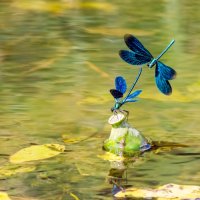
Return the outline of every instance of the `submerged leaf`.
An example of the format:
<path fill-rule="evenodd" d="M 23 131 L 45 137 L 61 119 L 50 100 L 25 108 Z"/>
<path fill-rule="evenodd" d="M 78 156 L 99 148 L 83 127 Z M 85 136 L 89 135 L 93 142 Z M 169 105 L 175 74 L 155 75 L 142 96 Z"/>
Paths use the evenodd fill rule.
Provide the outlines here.
<path fill-rule="evenodd" d="M 0 168 L 0 177 L 10 176 L 20 173 L 25 173 L 30 172 L 35 170 L 35 166 L 26 167 L 16 166 L 4 166 Z M 0 199 L 1 200 L 1 197 Z"/>
<path fill-rule="evenodd" d="M 126 191 L 121 191 L 116 194 L 115 197 L 123 198 L 124 197 L 144 198 L 150 198 L 169 199 L 177 199 L 195 198 L 199 198 L 200 196 L 200 188 L 199 186 L 183 185 L 172 184 L 168 184 L 163 186 L 156 188 L 158 189 L 145 188 L 147 189 L 141 188 L 134 188 L 134 187 L 126 189 Z"/>
<path fill-rule="evenodd" d="M 47 144 L 43 145 L 35 145 L 22 149 L 15 153 L 16 154 L 11 155 L 9 159 L 11 163 L 21 163 L 29 161 L 45 159 L 55 156 L 59 154 L 65 150 L 65 146 L 58 144 Z"/>

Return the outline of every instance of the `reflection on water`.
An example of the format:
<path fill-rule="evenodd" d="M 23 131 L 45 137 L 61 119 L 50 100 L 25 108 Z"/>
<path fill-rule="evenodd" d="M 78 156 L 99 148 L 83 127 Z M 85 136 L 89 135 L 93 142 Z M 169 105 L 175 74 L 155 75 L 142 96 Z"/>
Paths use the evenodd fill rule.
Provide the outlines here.
<path fill-rule="evenodd" d="M 198 25 L 200 17 L 198 10 L 200 2 L 195 0 L 187 1 L 166 1 L 162 0 L 144 1 L 127 0 L 123 1 L 77 1 L 60 0 L 55 2 L 46 0 L 38 0 L 31 3 L 25 0 L 0 1 L 0 97 L 0 140 L 1 144 L 0 153 L 0 160 L 1 166 L 8 165 L 8 156 L 23 148 L 33 144 L 58 143 L 66 145 L 66 152 L 54 158 L 36 162 L 26 163 L 24 167 L 33 167 L 37 169 L 29 173 L 0 177 L 0 191 L 6 191 L 10 196 L 40 199 L 75 199 L 74 195 L 81 199 L 111 199 L 111 192 L 107 195 L 99 195 L 101 191 L 109 189 L 110 185 L 105 182 L 109 167 L 109 163 L 96 156 L 103 153 L 101 147 L 104 140 L 108 136 L 110 129 L 107 123 L 113 101 L 108 91 L 113 85 L 113 81 L 116 74 L 126 76 L 128 83 L 132 82 L 137 70 L 122 61 L 118 55 L 118 50 L 126 48 L 122 38 L 126 32 L 134 34 L 143 41 L 155 57 L 173 37 L 177 42 L 161 60 L 176 69 L 178 74 L 176 80 L 172 81 L 174 91 L 172 96 L 166 97 L 159 94 L 154 83 L 154 71 L 144 67 L 143 76 L 138 85 L 138 89 L 143 89 L 143 97 L 141 94 L 141 101 L 134 105 L 127 105 L 126 109 L 130 111 L 129 121 L 147 137 L 157 140 L 186 144 L 190 147 L 175 149 L 171 151 L 149 152 L 144 155 L 148 158 L 142 159 L 141 164 L 128 167 L 129 184 L 139 186 L 161 185 L 172 182 L 179 184 L 198 185 L 200 180 L 199 165 L 199 154 L 200 150 L 199 139 L 199 91 L 199 54 L 200 46 L 199 37 L 200 29 Z M 69 138 L 76 142 L 69 142 Z"/>

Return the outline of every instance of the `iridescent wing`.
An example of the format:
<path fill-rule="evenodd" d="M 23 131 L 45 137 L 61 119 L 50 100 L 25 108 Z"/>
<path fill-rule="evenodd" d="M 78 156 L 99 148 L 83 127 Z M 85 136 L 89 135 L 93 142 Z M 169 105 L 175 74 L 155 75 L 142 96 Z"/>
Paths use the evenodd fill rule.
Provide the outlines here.
<path fill-rule="evenodd" d="M 123 104 L 129 102 L 135 102 L 139 100 L 135 99 L 126 99 Z"/>
<path fill-rule="evenodd" d="M 145 57 L 150 59 L 150 60 L 154 57 L 151 54 L 142 44 L 137 38 L 130 34 L 126 34 L 124 37 L 124 40 L 129 49 L 136 53 L 141 55 Z"/>
<path fill-rule="evenodd" d="M 151 57 L 146 57 L 132 51 L 122 50 L 119 51 L 119 56 L 126 62 L 132 65 L 142 65 L 151 61 Z"/>
<path fill-rule="evenodd" d="M 127 87 L 126 80 L 121 76 L 119 76 L 115 78 L 115 86 L 116 90 L 117 90 L 123 94 L 126 92 Z"/>
<path fill-rule="evenodd" d="M 172 93 L 172 89 L 170 84 L 168 80 L 166 80 L 161 74 L 159 66 L 158 68 L 158 63 L 156 63 L 155 76 L 155 78 L 156 84 L 158 88 L 162 93 L 166 95 L 170 95 Z"/>
<path fill-rule="evenodd" d="M 176 76 L 176 71 L 170 67 L 166 65 L 159 61 L 157 63 L 158 70 L 160 74 L 163 78 L 167 80 L 171 80 L 175 78 Z"/>
<path fill-rule="evenodd" d="M 126 97 L 128 98 L 125 98 L 123 102 L 125 103 L 128 102 L 135 102 L 139 100 L 135 99 L 138 95 L 139 97 L 139 94 L 143 91 L 141 90 L 137 90 L 131 94 Z"/>
<path fill-rule="evenodd" d="M 128 96 L 127 98 L 130 99 L 136 98 L 142 91 L 143 90 L 136 90 L 136 91 L 129 95 Z"/>
<path fill-rule="evenodd" d="M 112 96 L 116 99 L 123 97 L 123 93 L 115 89 L 111 89 L 110 92 Z"/>

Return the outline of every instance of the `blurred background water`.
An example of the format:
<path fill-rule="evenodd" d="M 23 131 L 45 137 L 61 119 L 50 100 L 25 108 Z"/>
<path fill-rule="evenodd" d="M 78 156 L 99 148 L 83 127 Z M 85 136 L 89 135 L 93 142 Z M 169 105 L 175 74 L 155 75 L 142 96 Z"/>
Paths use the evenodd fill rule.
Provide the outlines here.
<path fill-rule="evenodd" d="M 140 1 L 134 0 L 115 1 L 97 0 L 92 1 L 76 0 L 37 0 L 33 1 L 23 0 L 0 0 L 0 150 L 0 162 L 2 166 L 8 164 L 8 156 L 23 148 L 33 144 L 56 143 L 65 144 L 67 149 L 65 153 L 51 159 L 28 163 L 24 166 L 34 165 L 37 169 L 33 172 L 0 178 L 0 191 L 5 191 L 14 199 L 76 199 L 70 193 L 74 194 L 81 199 L 112 199 L 111 192 L 111 187 L 105 180 L 109 170 L 110 164 L 97 156 L 103 154 L 101 147 L 104 140 L 108 137 L 111 127 L 107 124 L 107 120 L 111 114 L 110 110 L 114 102 L 108 90 L 114 87 L 114 78 L 118 75 L 125 76 L 130 86 L 137 73 L 137 68 L 129 65 L 122 61 L 118 55 L 119 49 L 127 49 L 122 36 L 127 33 L 133 34 L 138 37 L 154 56 L 158 55 L 173 38 L 177 39 L 175 45 L 163 56 L 162 61 L 171 66 L 177 71 L 177 78 L 171 82 L 174 93 L 170 96 L 165 96 L 159 93 L 154 82 L 154 69 L 145 68 L 136 89 L 143 89 L 140 102 L 123 107 L 130 112 L 129 122 L 146 136 L 154 140 L 173 142 L 187 145 L 190 147 L 174 149 L 168 152 L 146 153 L 141 164 L 129 166 L 128 173 L 129 184 L 139 187 L 148 187 L 157 186 L 171 182 L 179 184 L 199 185 L 200 179 L 199 110 L 200 90 L 199 67 L 200 59 L 199 55 L 200 49 L 199 37 L 200 33 L 200 2 L 195 0 L 144 0 Z"/>

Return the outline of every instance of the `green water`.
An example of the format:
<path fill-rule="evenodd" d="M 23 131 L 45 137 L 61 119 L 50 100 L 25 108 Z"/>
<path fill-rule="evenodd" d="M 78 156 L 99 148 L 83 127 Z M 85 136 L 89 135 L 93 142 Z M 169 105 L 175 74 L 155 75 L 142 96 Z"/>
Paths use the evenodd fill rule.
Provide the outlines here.
<path fill-rule="evenodd" d="M 139 164 L 130 164 L 127 170 L 128 178 L 128 184 L 138 187 L 152 187 L 170 183 L 194 185 L 199 185 L 200 177 L 199 113 L 200 87 L 199 77 L 200 49 L 199 37 L 200 33 L 200 2 L 195 0 L 171 0 L 167 1 L 163 0 L 86 1 L 76 0 L 51 1 L 39 0 L 30 2 L 25 0 L 0 1 L 0 147 L 0 166 L 8 165 L 8 157 L 17 151 L 32 144 L 58 143 L 66 145 L 66 151 L 58 156 L 45 160 L 26 163 L 22 166 L 33 166 L 37 168 L 33 171 L 28 173 L 21 173 L 0 178 L 0 191 L 7 192 L 12 199 L 58 200 L 75 199 L 70 193 L 74 194 L 80 199 L 113 199 L 111 192 L 112 187 L 106 180 L 111 164 L 97 156 L 105 154 L 102 150 L 102 143 L 109 135 L 111 127 L 107 124 L 107 120 L 111 114 L 110 109 L 114 103 L 113 99 L 109 93 L 109 89 L 113 87 L 113 81 L 116 75 L 125 75 L 129 86 L 137 73 L 137 68 L 127 64 L 119 58 L 118 53 L 119 49 L 127 49 L 122 38 L 125 33 L 131 33 L 137 36 L 151 52 L 156 57 L 173 38 L 177 39 L 175 45 L 163 56 L 162 61 L 176 70 L 178 75 L 175 80 L 171 81 L 174 91 L 171 97 L 160 95 L 154 83 L 154 69 L 144 68 L 142 76 L 136 88 L 144 90 L 138 103 L 123 106 L 130 111 L 129 122 L 146 136 L 154 140 L 188 144 L 188 148 L 176 148 L 170 151 L 152 152 L 146 153 Z M 77 143 L 63 143 L 63 136 L 69 138 L 76 138 Z"/>

